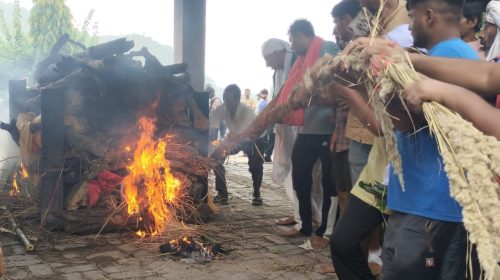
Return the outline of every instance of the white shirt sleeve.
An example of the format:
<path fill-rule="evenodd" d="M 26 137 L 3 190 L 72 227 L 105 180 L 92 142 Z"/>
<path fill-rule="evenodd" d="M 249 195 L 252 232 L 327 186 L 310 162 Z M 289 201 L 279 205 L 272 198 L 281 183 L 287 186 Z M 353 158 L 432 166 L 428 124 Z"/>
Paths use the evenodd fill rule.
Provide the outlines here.
<path fill-rule="evenodd" d="M 218 106 L 214 109 L 213 109 L 209 117 L 209 120 L 210 128 L 219 128 L 221 123 L 222 122 L 225 109 L 225 106 Z"/>

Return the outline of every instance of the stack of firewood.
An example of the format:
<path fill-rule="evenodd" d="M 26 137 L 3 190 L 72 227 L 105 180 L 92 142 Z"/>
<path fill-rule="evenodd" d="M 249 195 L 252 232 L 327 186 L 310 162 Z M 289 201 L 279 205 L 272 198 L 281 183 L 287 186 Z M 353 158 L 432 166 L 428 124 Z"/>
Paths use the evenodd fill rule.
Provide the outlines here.
<path fill-rule="evenodd" d="M 208 119 L 200 109 L 197 96 L 190 83 L 186 64 L 163 65 L 145 47 L 138 51 L 130 51 L 135 43 L 124 38 L 87 48 L 82 48 L 82 52 L 71 55 L 59 54 L 66 43 L 74 43 L 66 34 L 58 40 L 49 55 L 38 63 L 33 76 L 37 83 L 38 97 L 28 100 L 36 103 L 40 102 L 42 94 L 59 91 L 64 95 L 64 146 L 64 170 L 60 170 L 64 180 L 65 207 L 72 210 L 88 205 L 86 189 L 87 182 L 95 178 L 103 171 L 109 171 L 121 176 L 127 176 L 126 164 L 134 149 L 133 145 L 139 136 L 137 121 L 143 115 L 156 120 L 156 137 L 172 135 L 171 141 L 177 149 L 169 151 L 165 158 L 177 161 L 172 166 L 172 171 L 181 173 L 195 185 L 201 175 L 207 174 L 212 164 L 206 158 L 206 135 L 208 128 Z M 33 112 L 24 112 L 8 124 L 2 123 L 1 128 L 9 131 L 20 147 L 24 159 L 37 157 L 41 151 L 40 134 L 43 117 Z M 97 204 L 106 204 L 106 199 L 101 199 Z M 37 164 L 31 164 L 32 169 Z"/>

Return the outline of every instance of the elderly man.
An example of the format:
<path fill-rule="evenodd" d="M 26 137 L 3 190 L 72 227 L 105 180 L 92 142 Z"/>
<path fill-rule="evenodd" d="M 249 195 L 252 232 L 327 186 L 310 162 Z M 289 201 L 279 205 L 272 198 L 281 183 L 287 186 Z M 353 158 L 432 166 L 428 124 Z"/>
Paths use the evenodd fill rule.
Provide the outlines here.
<path fill-rule="evenodd" d="M 300 218 L 298 210 L 298 201 L 293 188 L 291 173 L 291 153 L 297 134 L 297 128 L 284 124 L 275 124 L 275 135 L 274 156 L 272 174 L 273 181 L 277 184 L 284 187 L 289 198 L 292 203 L 295 215 L 279 219 L 276 223 L 279 225 L 288 225 L 295 224 Z M 274 100 L 273 105 L 276 101 L 275 98 L 281 89 L 287 78 L 290 70 L 296 57 L 291 48 L 289 43 L 283 40 L 275 38 L 271 38 L 264 42 L 262 46 L 262 54 L 265 60 L 267 67 L 274 69 L 273 80 L 273 87 L 272 96 Z"/>
<path fill-rule="evenodd" d="M 500 0 L 493 0 L 488 3 L 486 10 L 485 20 L 486 22 L 484 27 L 480 34 L 481 43 L 485 52 L 487 53 L 486 60 L 489 61 L 498 62 L 500 59 L 500 30 L 499 32 L 500 24 Z"/>

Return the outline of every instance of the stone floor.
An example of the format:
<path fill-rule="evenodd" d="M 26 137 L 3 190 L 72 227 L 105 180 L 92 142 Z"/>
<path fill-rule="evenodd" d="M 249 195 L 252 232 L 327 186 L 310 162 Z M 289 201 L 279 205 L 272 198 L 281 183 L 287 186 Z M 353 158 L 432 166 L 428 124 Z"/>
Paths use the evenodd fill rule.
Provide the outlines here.
<path fill-rule="evenodd" d="M 264 206 L 257 207 L 250 204 L 252 191 L 250 175 L 247 170 L 246 158 L 238 155 L 231 157 L 226 165 L 230 196 L 230 202 L 206 225 L 197 227 L 187 226 L 179 232 L 179 225 L 173 234 L 185 232 L 207 232 L 221 242 L 235 250 L 207 264 L 200 264 L 184 259 L 177 259 L 159 254 L 159 246 L 163 240 L 138 239 L 133 233 L 129 232 L 82 236 L 72 236 L 64 234 L 51 234 L 51 240 L 43 240 L 37 247 L 34 253 L 26 254 L 18 241 L 7 234 L 0 232 L 0 241 L 3 245 L 7 270 L 7 274 L 2 279 L 180 279 L 337 279 L 334 274 L 326 275 L 317 272 L 319 264 L 329 262 L 329 249 L 313 251 L 300 248 L 306 238 L 284 238 L 279 236 L 274 221 L 291 213 L 291 209 L 284 190 L 273 184 L 270 177 L 272 164 L 266 163 L 264 181 L 262 188 Z"/>

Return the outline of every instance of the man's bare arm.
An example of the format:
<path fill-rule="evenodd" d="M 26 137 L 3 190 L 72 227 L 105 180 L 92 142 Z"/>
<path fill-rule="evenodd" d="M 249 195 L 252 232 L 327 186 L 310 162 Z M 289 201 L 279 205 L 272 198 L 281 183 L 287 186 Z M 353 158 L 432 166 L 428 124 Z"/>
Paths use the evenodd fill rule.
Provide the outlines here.
<path fill-rule="evenodd" d="M 500 93 L 500 65 L 495 63 L 461 59 L 453 59 L 436 57 L 432 57 L 416 54 L 410 54 L 410 58 L 416 70 L 425 75 L 444 82 L 453 84 L 470 90 L 478 93 L 483 96 L 493 96 Z"/>
<path fill-rule="evenodd" d="M 355 90 L 344 86 L 336 82 L 331 82 L 328 86 L 328 92 L 325 94 L 335 95 L 342 99 L 349 107 L 354 116 L 359 119 L 362 123 L 366 125 L 371 132 L 376 135 L 381 135 L 381 130 L 377 122 L 371 109 L 367 103 L 361 95 Z M 325 93 L 322 93 L 323 96 Z"/>
<path fill-rule="evenodd" d="M 466 119 L 472 122 L 474 126 L 486 134 L 493 136 L 500 140 L 500 127 L 497 122 L 500 118 L 500 110 L 490 105 L 476 94 L 464 88 L 432 79 L 424 79 L 411 84 L 406 89 L 406 97 L 409 104 L 413 110 L 421 110 L 422 103 L 426 101 L 435 101 L 456 112 Z"/>
<path fill-rule="evenodd" d="M 429 77 L 466 88 L 483 96 L 492 96 L 500 93 L 500 64 L 481 61 L 435 57 L 414 53 L 409 53 L 410 60 L 417 71 Z M 348 45 L 344 51 L 346 53 L 357 51 L 361 51 L 368 60 L 374 55 L 385 54 L 389 54 L 395 52 L 405 52 L 405 50 L 394 43 L 383 39 L 359 38 Z"/>

